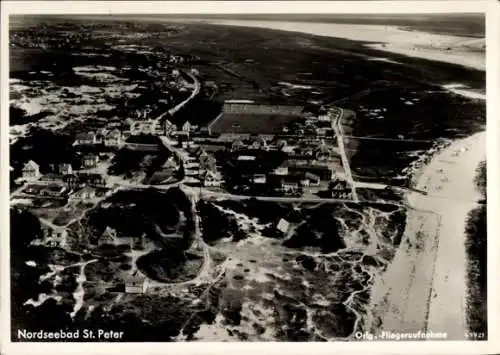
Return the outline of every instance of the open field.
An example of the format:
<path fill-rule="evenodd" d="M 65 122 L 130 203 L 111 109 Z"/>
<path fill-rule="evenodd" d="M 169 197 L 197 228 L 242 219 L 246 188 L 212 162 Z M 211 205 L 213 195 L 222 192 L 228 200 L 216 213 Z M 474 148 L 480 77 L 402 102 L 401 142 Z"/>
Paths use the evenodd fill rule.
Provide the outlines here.
<path fill-rule="evenodd" d="M 275 134 L 280 133 L 287 123 L 297 119 L 299 117 L 280 115 L 271 115 L 236 114 L 221 114 L 223 115 L 210 125 L 211 130 L 214 134 L 221 133 L 252 134 L 252 133 L 261 134 Z"/>

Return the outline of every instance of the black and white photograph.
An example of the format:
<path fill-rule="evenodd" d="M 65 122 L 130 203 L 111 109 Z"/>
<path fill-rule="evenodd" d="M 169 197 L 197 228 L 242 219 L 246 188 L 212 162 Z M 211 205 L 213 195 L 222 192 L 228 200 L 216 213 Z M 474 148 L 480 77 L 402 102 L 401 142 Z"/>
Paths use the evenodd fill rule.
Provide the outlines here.
<path fill-rule="evenodd" d="M 476 12 L 420 13 L 287 13 L 285 4 L 281 13 L 122 13 L 103 9 L 101 13 L 8 14 L 8 64 L 8 117 L 3 117 L 8 158 L 8 231 L 9 277 L 10 342 L 140 342 L 366 342 L 485 341 L 494 336 L 488 328 L 486 153 L 486 14 L 483 5 Z"/>

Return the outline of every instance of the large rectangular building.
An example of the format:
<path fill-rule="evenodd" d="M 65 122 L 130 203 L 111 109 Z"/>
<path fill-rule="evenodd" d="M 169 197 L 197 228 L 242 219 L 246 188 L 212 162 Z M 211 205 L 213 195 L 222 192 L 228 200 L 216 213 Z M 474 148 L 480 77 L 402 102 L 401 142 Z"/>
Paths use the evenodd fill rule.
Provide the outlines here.
<path fill-rule="evenodd" d="M 223 106 L 222 113 L 207 125 L 208 133 L 212 135 L 228 134 L 277 134 L 282 132 L 284 126 L 289 122 L 302 117 L 303 106 L 281 105 L 273 105 L 253 103 L 240 103 L 226 102 Z"/>

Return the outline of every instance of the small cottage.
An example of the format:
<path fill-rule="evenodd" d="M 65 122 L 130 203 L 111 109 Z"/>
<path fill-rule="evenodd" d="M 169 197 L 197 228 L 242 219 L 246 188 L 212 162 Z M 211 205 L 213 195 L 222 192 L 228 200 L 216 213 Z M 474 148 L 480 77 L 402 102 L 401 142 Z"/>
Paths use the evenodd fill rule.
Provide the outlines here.
<path fill-rule="evenodd" d="M 253 183 L 256 184 L 261 185 L 266 184 L 267 178 L 266 180 L 266 175 L 262 174 L 254 174 L 253 177 Z"/>
<path fill-rule="evenodd" d="M 275 175 L 282 176 L 288 175 L 289 171 L 287 166 L 279 166 L 273 170 L 273 174 Z"/>
<path fill-rule="evenodd" d="M 40 176 L 39 165 L 32 160 L 29 160 L 24 166 L 22 170 L 22 175 L 24 179 L 30 179 L 30 180 L 34 179 L 38 179 Z"/>
<path fill-rule="evenodd" d="M 136 274 L 132 275 L 127 275 L 123 276 L 123 278 L 125 289 L 125 293 L 135 294 L 139 294 L 144 292 L 146 287 L 145 280 L 145 278 L 140 276 Z"/>
<path fill-rule="evenodd" d="M 165 134 L 167 137 L 174 133 L 176 131 L 176 127 L 171 121 L 167 120 L 166 121 L 164 125 L 165 129 Z"/>
<path fill-rule="evenodd" d="M 105 146 L 115 147 L 119 147 L 122 143 L 122 135 L 121 131 L 117 129 L 114 129 L 108 133 L 105 137 L 104 142 Z"/>
<path fill-rule="evenodd" d="M 221 175 L 217 173 L 212 171 L 207 171 L 201 176 L 201 180 L 203 184 L 203 186 L 208 187 L 220 187 L 222 183 Z"/>
<path fill-rule="evenodd" d="M 282 218 L 281 218 L 278 223 L 276 229 L 284 234 L 285 234 L 289 231 L 290 225 L 290 223 L 286 220 Z"/>
<path fill-rule="evenodd" d="M 75 136 L 74 146 L 75 145 L 92 145 L 97 143 L 97 137 L 95 133 L 96 132 L 90 132 L 86 133 L 80 133 Z"/>
<path fill-rule="evenodd" d="M 239 139 L 235 139 L 231 144 L 231 149 L 230 147 L 231 152 L 233 152 L 244 148 L 247 146 Z"/>
<path fill-rule="evenodd" d="M 98 241 L 98 245 L 118 245 L 119 243 L 118 239 L 116 235 L 116 231 L 108 226 L 107 226 Z"/>

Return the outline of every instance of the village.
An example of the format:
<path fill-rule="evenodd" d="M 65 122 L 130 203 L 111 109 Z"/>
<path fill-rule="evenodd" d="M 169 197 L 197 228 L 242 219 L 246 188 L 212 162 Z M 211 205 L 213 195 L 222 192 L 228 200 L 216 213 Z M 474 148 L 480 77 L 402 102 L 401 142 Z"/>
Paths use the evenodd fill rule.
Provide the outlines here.
<path fill-rule="evenodd" d="M 54 247 L 68 248 L 68 228 L 117 192 L 147 189 L 167 190 L 172 187 L 183 185 L 199 192 L 201 199 L 213 196 L 245 198 L 254 197 L 273 199 L 288 199 L 352 201 L 357 198 L 343 147 L 342 118 L 347 111 L 337 107 L 320 107 L 317 113 L 307 112 L 303 106 L 265 104 L 247 100 L 227 100 L 223 102 L 220 113 L 204 124 L 193 125 L 190 120 L 180 121 L 175 114 L 200 93 L 201 85 L 198 70 L 174 69 L 171 74 L 180 90 L 186 91 L 190 95 L 175 106 L 162 112 L 156 104 L 150 103 L 130 111 L 126 119 L 111 118 L 99 126 L 75 132 L 71 142 L 72 155 L 69 159 L 50 164 L 48 168 L 33 159 L 26 161 L 11 196 L 11 204 L 25 207 L 34 213 L 45 226 L 42 244 Z M 143 236 L 139 239 L 122 236 L 118 237 L 116 231 L 108 226 L 94 245 L 85 246 L 85 242 L 70 242 L 71 250 L 97 257 L 110 246 L 123 251 L 134 260 L 156 248 Z M 130 271 L 115 271 L 115 278 L 125 293 L 145 293 L 149 280 L 134 267 Z M 292 225 L 285 219 L 280 219 L 275 230 L 286 236 Z M 170 102 L 162 102 L 163 107 Z"/>
<path fill-rule="evenodd" d="M 42 174 L 38 163 L 32 160 L 25 163 L 20 180 L 25 186 L 16 190 L 13 197 L 33 197 L 93 199 L 100 190 L 134 185 L 124 179 L 118 179 L 108 173 L 109 161 L 123 150 L 136 151 L 145 153 L 166 150 L 171 153 L 170 157 L 159 169 L 164 173 L 177 174 L 184 177 L 182 182 L 205 189 L 243 195 L 272 196 L 316 196 L 348 200 L 352 197 L 351 187 L 347 181 L 341 155 L 336 139 L 334 125 L 341 113 L 341 109 L 333 108 L 319 116 L 303 113 L 302 107 L 262 105 L 247 102 L 231 101 L 224 104 L 221 114 L 214 120 L 203 127 L 194 126 L 188 121 L 176 126 L 167 117 L 163 120 L 148 118 L 148 110 L 138 117 L 128 119 L 128 129 L 119 129 L 112 124 L 99 130 L 76 134 L 73 145 L 78 151 L 78 163 L 62 162 L 56 165 L 52 163 L 50 173 Z"/>

